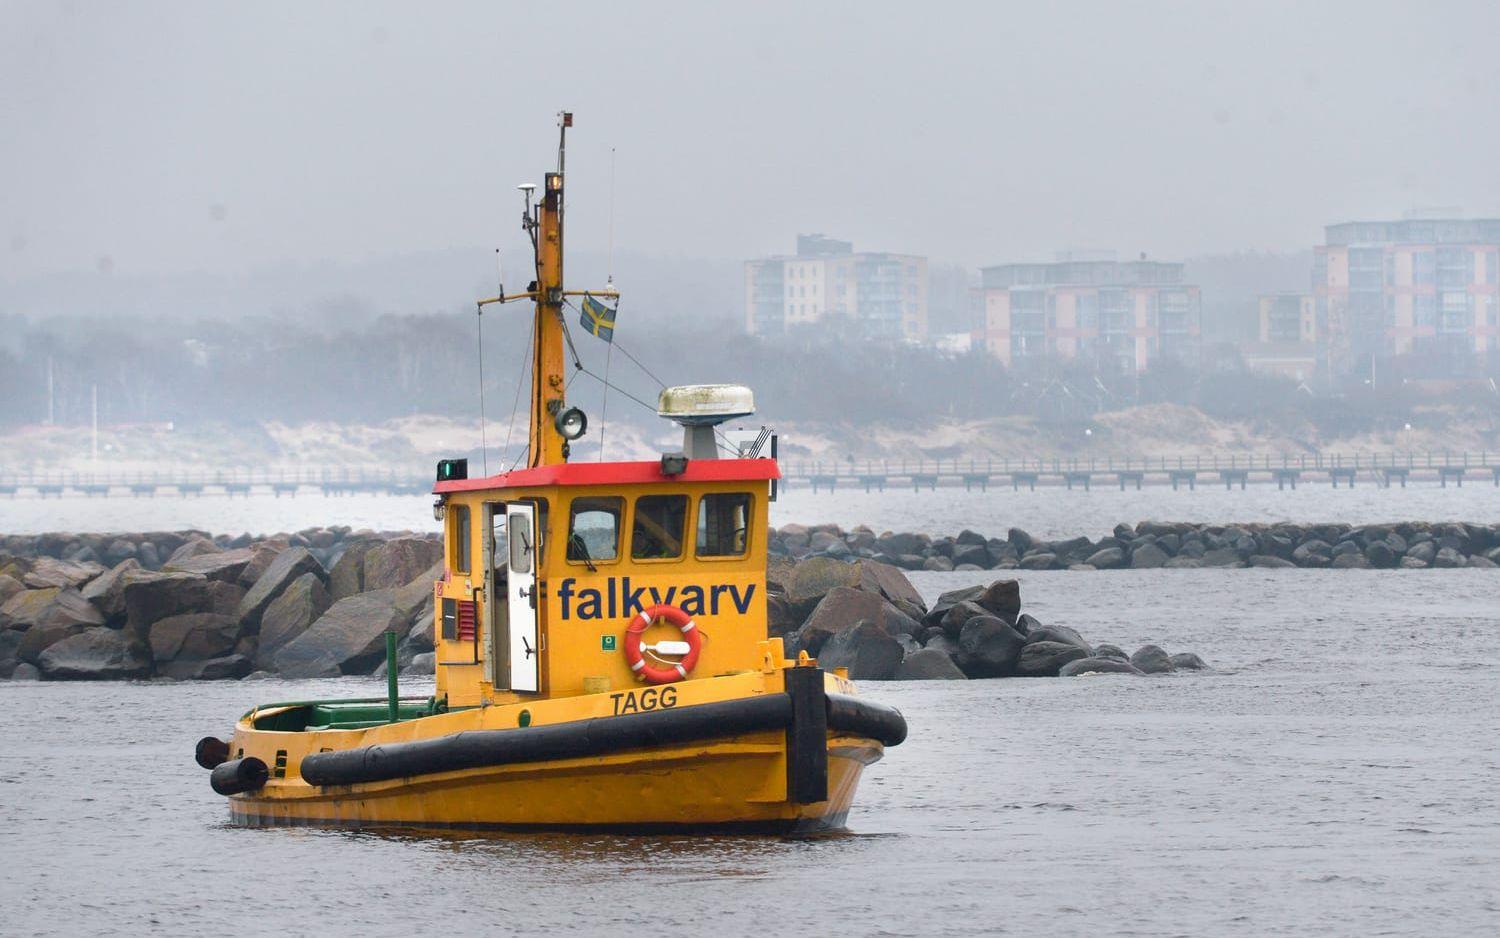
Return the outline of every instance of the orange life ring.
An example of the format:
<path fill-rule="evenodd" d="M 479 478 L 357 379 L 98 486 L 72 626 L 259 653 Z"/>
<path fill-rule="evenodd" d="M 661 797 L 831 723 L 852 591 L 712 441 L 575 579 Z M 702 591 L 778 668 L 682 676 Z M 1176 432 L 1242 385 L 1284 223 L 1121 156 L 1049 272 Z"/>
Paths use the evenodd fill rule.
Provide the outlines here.
<path fill-rule="evenodd" d="M 645 609 L 630 621 L 625 633 L 624 650 L 627 662 L 634 673 L 650 684 L 659 685 L 686 679 L 698 660 L 702 642 L 701 635 L 691 617 L 675 606 L 662 604 Z M 642 638 L 647 628 L 660 618 L 677 627 L 689 647 L 687 654 L 678 662 L 669 667 L 653 667 L 647 663 L 642 651 Z"/>

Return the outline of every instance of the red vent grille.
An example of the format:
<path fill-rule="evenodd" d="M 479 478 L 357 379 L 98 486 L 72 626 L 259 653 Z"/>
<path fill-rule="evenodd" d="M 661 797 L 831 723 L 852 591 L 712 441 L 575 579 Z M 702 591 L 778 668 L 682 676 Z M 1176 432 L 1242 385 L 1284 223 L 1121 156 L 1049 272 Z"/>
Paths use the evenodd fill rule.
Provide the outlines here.
<path fill-rule="evenodd" d="M 459 601 L 457 605 L 457 625 L 458 641 L 474 641 L 477 636 L 477 625 L 476 604 L 472 601 Z"/>

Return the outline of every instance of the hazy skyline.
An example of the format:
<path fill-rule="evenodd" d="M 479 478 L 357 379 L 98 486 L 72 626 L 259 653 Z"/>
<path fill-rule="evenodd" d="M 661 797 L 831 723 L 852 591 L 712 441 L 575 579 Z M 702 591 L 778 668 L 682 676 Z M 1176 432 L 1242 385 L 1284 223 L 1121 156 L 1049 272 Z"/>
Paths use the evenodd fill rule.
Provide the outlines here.
<path fill-rule="evenodd" d="M 570 247 L 597 253 L 607 248 L 611 147 L 616 149 L 616 250 L 725 259 L 792 250 L 796 232 L 824 231 L 873 250 L 910 251 L 971 266 L 1045 257 L 1062 248 L 1102 248 L 1169 258 L 1238 250 L 1299 250 L 1318 241 L 1327 222 L 1398 216 L 1413 206 L 1450 206 L 1468 215 L 1499 215 L 1500 3 L 1035 5 L 950 4 L 526 5 L 261 4 L 251 8 L 180 4 L 4 3 L 0 39 L 0 113 L 7 139 L 0 151 L 0 277 L 13 283 L 60 272 L 104 270 L 137 277 L 198 271 L 231 275 L 274 265 L 344 262 L 458 247 L 503 246 L 514 269 L 524 266 L 515 183 L 536 180 L 554 163 L 557 109 L 578 115 L 569 150 Z"/>

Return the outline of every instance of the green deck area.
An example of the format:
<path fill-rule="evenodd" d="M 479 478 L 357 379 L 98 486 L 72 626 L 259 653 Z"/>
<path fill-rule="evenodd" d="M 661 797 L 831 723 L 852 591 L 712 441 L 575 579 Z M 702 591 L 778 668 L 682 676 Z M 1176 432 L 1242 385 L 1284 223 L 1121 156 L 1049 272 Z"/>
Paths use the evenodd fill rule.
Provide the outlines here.
<path fill-rule="evenodd" d="M 254 715 L 254 727 L 259 730 L 290 732 L 361 729 L 390 723 L 388 700 L 383 698 L 283 702 L 261 705 L 244 715 L 248 718 Z M 447 712 L 446 699 L 427 698 L 403 698 L 398 702 L 397 723 Z M 260 715 L 261 711 L 277 711 Z"/>

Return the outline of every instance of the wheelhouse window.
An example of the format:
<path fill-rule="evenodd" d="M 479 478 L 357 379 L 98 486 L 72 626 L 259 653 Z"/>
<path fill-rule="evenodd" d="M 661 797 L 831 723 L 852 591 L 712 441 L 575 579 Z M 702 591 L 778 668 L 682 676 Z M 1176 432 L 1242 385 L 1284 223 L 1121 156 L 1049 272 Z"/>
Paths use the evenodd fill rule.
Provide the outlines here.
<path fill-rule="evenodd" d="M 632 530 L 631 553 L 632 559 L 674 559 L 682 556 L 688 504 L 687 495 L 652 495 L 639 497 L 636 502 Z"/>
<path fill-rule="evenodd" d="M 570 509 L 570 520 L 566 559 L 571 562 L 590 563 L 597 561 L 612 561 L 618 558 L 620 525 L 624 509 L 624 499 L 619 497 L 583 497 L 573 499 Z"/>
<path fill-rule="evenodd" d="M 471 568 L 471 515 L 469 506 L 463 505 L 450 506 L 447 513 L 450 520 L 449 536 L 450 540 L 449 551 L 452 569 L 458 573 L 468 573 Z"/>
<path fill-rule="evenodd" d="M 699 504 L 697 521 L 696 552 L 698 557 L 736 557 L 745 555 L 748 545 L 751 499 L 750 493 L 720 493 L 701 496 Z"/>

